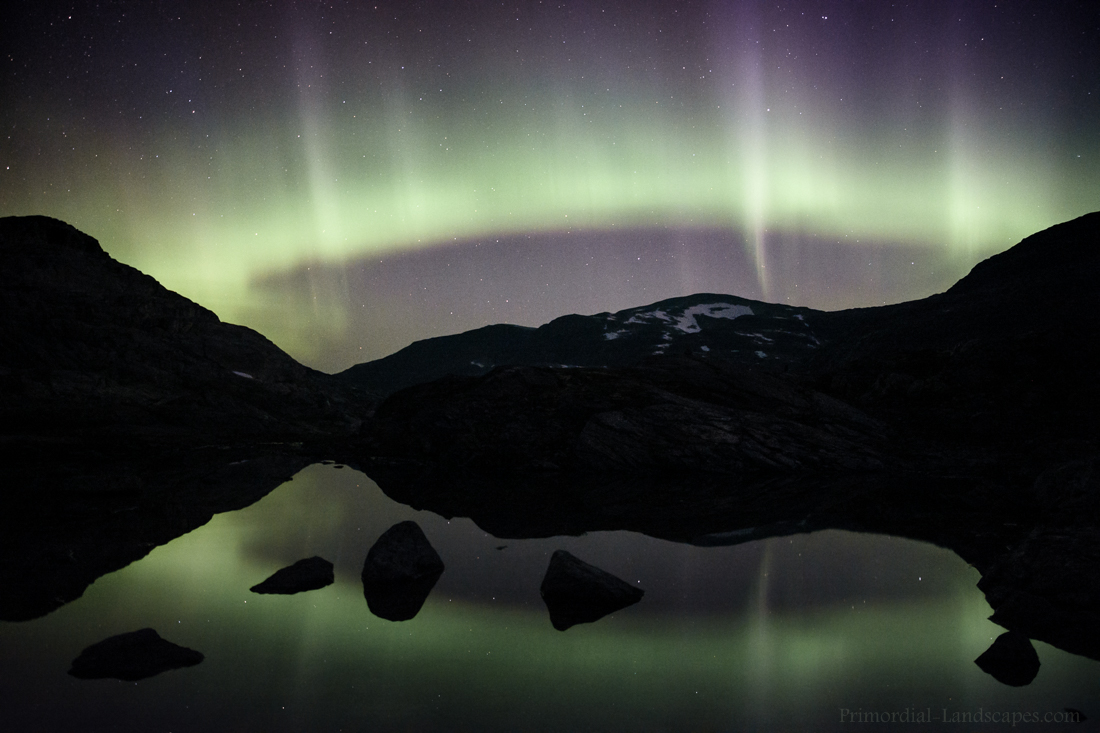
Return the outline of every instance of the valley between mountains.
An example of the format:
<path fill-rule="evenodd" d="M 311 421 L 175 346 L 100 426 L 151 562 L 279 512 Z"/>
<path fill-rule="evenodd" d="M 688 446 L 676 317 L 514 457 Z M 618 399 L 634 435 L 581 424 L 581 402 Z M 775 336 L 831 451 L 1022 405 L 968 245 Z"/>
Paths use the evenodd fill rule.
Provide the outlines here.
<path fill-rule="evenodd" d="M 388 357 L 330 376 L 300 365 L 260 334 L 229 323 L 107 255 L 93 238 L 45 216 L 1 218 L 0 409 L 4 458 L 8 468 L 0 544 L 0 617 L 13 621 L 42 615 L 77 597 L 88 584 L 220 513 L 255 501 L 308 463 L 331 458 L 360 469 L 397 501 L 448 516 L 466 516 L 497 537 L 540 537 L 619 528 L 701 545 L 727 544 L 830 527 L 922 539 L 952 549 L 982 572 L 981 586 L 1001 625 L 1076 653 L 1100 659 L 1100 587 L 1092 570 L 1100 559 L 1100 382 L 1097 378 L 1100 297 L 1100 212 L 1052 227 L 981 263 L 946 292 L 898 305 L 833 312 L 763 303 L 722 294 L 698 294 L 613 313 L 565 316 L 536 329 L 499 325 L 415 343 Z"/>

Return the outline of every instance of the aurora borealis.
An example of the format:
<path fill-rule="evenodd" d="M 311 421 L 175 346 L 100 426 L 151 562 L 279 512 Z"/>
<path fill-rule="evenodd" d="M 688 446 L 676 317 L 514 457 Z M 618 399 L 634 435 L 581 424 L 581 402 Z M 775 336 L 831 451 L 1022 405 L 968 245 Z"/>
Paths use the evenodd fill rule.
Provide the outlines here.
<path fill-rule="evenodd" d="M 231 320 L 253 326 L 305 363 L 332 371 L 391 352 L 413 340 L 503 321 L 537 325 L 564 313 L 620 309 L 690 292 L 713 291 L 824 308 L 876 305 L 943 290 L 977 261 L 1048 225 L 1100 208 L 1100 19 L 1096 3 L 955 2 L 469 3 L 61 3 L 19 2 L 3 34 L 0 161 L 0 215 L 41 213 L 62 218 L 98 238 L 108 252 Z"/>
<path fill-rule="evenodd" d="M 909 540 L 849 532 L 820 532 L 722 548 L 695 548 L 624 532 L 595 532 L 579 537 L 499 540 L 466 519 L 448 519 L 392 502 L 369 479 L 348 468 L 314 465 L 246 510 L 221 515 L 118 572 L 102 577 L 78 600 L 39 620 L 0 626 L 0 697 L 7 724 L 19 730 L 117 729 L 121 723 L 140 730 L 516 730 L 518 721 L 538 721 L 537 730 L 837 730 L 838 708 L 891 709 L 1053 711 L 1094 702 L 1097 662 L 1037 642 L 1043 669 L 1034 683 L 1020 689 L 1001 685 L 972 662 L 1000 632 L 974 583 L 978 572 L 947 549 Z M 391 524 L 409 518 L 419 523 L 448 566 L 422 611 L 410 622 L 387 622 L 370 614 L 363 598 L 359 569 L 371 544 Z M 560 546 L 643 585 L 647 595 L 637 606 L 562 633 L 553 629 L 537 588 L 551 553 Z M 63 671 L 88 640 L 145 626 L 207 655 L 201 665 L 129 684 L 106 681 L 74 683 Z M 331 559 L 337 568 L 335 585 L 295 596 L 260 596 L 247 588 L 289 562 L 313 554 Z"/>

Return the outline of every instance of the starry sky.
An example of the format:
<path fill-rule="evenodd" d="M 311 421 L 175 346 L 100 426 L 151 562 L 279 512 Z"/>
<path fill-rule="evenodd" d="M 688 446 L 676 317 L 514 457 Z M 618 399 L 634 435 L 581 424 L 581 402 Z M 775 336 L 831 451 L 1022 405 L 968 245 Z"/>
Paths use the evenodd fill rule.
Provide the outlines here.
<path fill-rule="evenodd" d="M 304 363 L 330 372 L 385 355 L 416 340 L 499 322 L 539 325 L 559 315 L 621 309 L 694 292 L 716 292 L 827 309 L 894 303 L 944 290 L 978 261 L 1044 228 L 1100 207 L 1100 3 L 968 0 L 772 2 L 366 2 L 106 0 L 97 3 L 15 0 L 0 31 L 0 215 L 47 214 L 67 221 L 98 238 L 109 253 L 233 321 L 255 327 Z"/>

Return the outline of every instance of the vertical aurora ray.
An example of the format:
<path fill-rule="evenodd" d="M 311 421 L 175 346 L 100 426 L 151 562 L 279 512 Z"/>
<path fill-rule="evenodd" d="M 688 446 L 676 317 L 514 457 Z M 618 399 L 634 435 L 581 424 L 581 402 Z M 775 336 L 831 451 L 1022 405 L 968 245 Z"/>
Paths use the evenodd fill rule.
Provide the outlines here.
<path fill-rule="evenodd" d="M 1040 194 L 1051 181 L 1041 165 L 1028 180 L 1020 180 L 1013 167 L 1031 162 L 1025 153 L 1010 161 L 980 160 L 972 152 L 967 125 L 953 125 L 950 140 L 929 139 L 928 162 L 889 151 L 889 141 L 863 140 L 862 150 L 834 150 L 844 146 L 797 127 L 769 127 L 753 119 L 733 130 L 737 151 L 731 155 L 721 134 L 701 135 L 662 120 L 622 119 L 614 151 L 601 147 L 599 134 L 576 133 L 567 144 L 530 146 L 502 131 L 491 146 L 462 137 L 462 129 L 432 129 L 394 147 L 403 160 L 371 177 L 348 159 L 385 157 L 373 144 L 340 147 L 327 163 L 324 124 L 305 114 L 303 153 L 307 168 L 307 196 L 297 187 L 280 190 L 254 158 L 228 175 L 233 179 L 250 178 L 261 190 L 229 201 L 205 200 L 217 236 L 231 248 L 221 255 L 233 274 L 285 269 L 312 258 L 327 260 L 435 246 L 457 236 L 632 225 L 734 223 L 753 233 L 763 227 L 802 227 L 823 235 L 852 233 L 866 237 L 952 246 L 969 245 L 987 252 L 1010 232 L 1024 235 L 1064 207 Z M 186 228 L 169 234 L 180 257 L 149 257 L 185 273 L 202 238 Z M 441 155 L 408 153 L 445 137 L 454 156 L 471 161 L 458 167 Z M 186 177 L 186 166 L 170 167 L 159 188 L 185 190 L 167 179 Z M 163 216 L 186 218 L 190 206 L 162 208 Z M 262 237 L 263 248 L 244 245 L 254 236 Z M 671 142 L 654 149 L 649 141 L 671 138 Z M 142 217 L 138 221 L 152 229 L 156 222 Z M 179 195 L 188 204 L 198 197 Z"/>
<path fill-rule="evenodd" d="M 759 672 L 751 681 L 754 706 L 753 715 L 758 722 L 763 724 L 767 721 L 769 707 L 773 704 L 771 687 L 774 680 L 777 645 L 772 633 L 769 605 L 769 573 L 771 566 L 773 539 L 764 540 L 764 548 L 759 561 L 759 566 L 752 593 L 751 620 L 748 625 L 749 631 L 749 649 L 752 660 L 752 667 Z"/>
<path fill-rule="evenodd" d="M 312 226 L 313 258 L 322 258 L 332 251 L 339 251 L 345 218 L 339 207 L 346 204 L 339 194 L 340 175 L 334 163 L 335 146 L 332 142 L 338 137 L 330 131 L 331 117 L 326 112 L 327 97 L 326 80 L 327 66 L 318 50 L 317 34 L 303 26 L 293 24 L 292 56 L 296 67 L 295 81 L 298 93 L 298 119 L 303 157 L 305 161 L 308 196 Z M 311 280 L 310 316 L 299 321 L 298 329 L 307 330 L 314 323 L 323 323 L 327 331 L 336 334 L 345 334 L 348 324 L 347 309 L 340 306 L 350 298 L 345 279 L 335 293 L 330 289 L 318 294 L 315 281 Z M 267 302 L 264 309 L 271 309 L 272 304 Z"/>
<path fill-rule="evenodd" d="M 766 229 L 769 216 L 770 190 L 767 115 L 770 111 L 765 98 L 763 61 L 760 50 L 759 18 L 753 13 L 751 3 L 741 3 L 735 13 L 728 9 L 720 18 L 718 25 L 726 31 L 711 41 L 723 52 L 719 59 L 725 110 L 724 118 L 731 140 L 731 179 L 739 184 L 731 186 L 733 224 L 744 231 L 746 246 L 756 270 L 756 277 L 765 299 L 769 298 L 771 290 L 767 275 Z"/>
<path fill-rule="evenodd" d="M 365 300 L 332 270 L 415 251 L 444 251 L 455 243 L 518 235 L 636 230 L 728 230 L 732 247 L 744 247 L 764 298 L 780 297 L 791 285 L 777 282 L 769 264 L 785 236 L 863 246 L 922 247 L 962 269 L 1034 232 L 1096 208 L 1100 195 L 1100 142 L 1096 134 L 1095 61 L 1069 32 L 1085 28 L 1100 14 L 1066 8 L 1035 19 L 1013 8 L 964 13 L 951 2 L 914 7 L 776 6 L 746 0 L 735 3 L 554 8 L 533 4 L 461 14 L 389 5 L 294 7 L 266 22 L 225 7 L 216 19 L 188 12 L 144 18 L 154 32 L 125 16 L 82 19 L 100 61 L 60 53 L 53 62 L 13 43 L 12 58 L 21 62 L 2 115 L 11 134 L 1 142 L 0 213 L 56 215 L 98 236 L 111 253 L 231 320 L 258 326 L 300 359 L 315 359 L 310 333 L 350 339 L 348 314 Z M 305 304 L 275 295 L 258 284 L 318 265 L 329 269 Z M 68 12 L 44 33 L 67 33 Z M 561 313 L 532 314 L 535 324 Z"/>

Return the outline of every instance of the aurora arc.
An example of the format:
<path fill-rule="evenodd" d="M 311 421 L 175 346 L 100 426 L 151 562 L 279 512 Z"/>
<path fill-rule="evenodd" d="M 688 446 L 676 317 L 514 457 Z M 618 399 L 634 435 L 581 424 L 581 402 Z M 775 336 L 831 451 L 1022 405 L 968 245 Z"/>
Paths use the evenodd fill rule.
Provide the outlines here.
<path fill-rule="evenodd" d="M 1011 9 L 964 17 L 948 2 L 917 9 L 773 7 L 746 2 L 607 9 L 522 4 L 510 13 L 379 6 L 286 7 L 265 24 L 242 8 L 168 15 L 119 6 L 92 18 L 43 15 L 41 27 L 56 37 L 70 20 L 117 69 L 82 55 L 44 58 L 14 43 L 11 59 L 30 58 L 8 88 L 6 160 L 0 181 L 2 213 L 55 215 L 98 237 L 110 253 L 231 320 L 258 327 L 256 313 L 281 307 L 258 282 L 313 265 L 333 267 L 500 235 L 658 228 L 729 230 L 732 246 L 742 246 L 767 299 L 769 238 L 781 231 L 852 242 L 925 247 L 969 265 L 1038 230 L 1094 209 L 1100 198 L 1100 141 L 1087 121 L 1097 102 L 1088 90 L 1096 71 L 1063 35 L 1070 27 L 1087 39 L 1088 25 L 1068 11 L 1036 21 Z M 315 313 L 266 318 L 266 333 L 300 359 L 312 360 L 303 328 L 342 333 L 355 294 L 327 292 Z M 530 315 L 536 324 L 561 313 Z"/>

